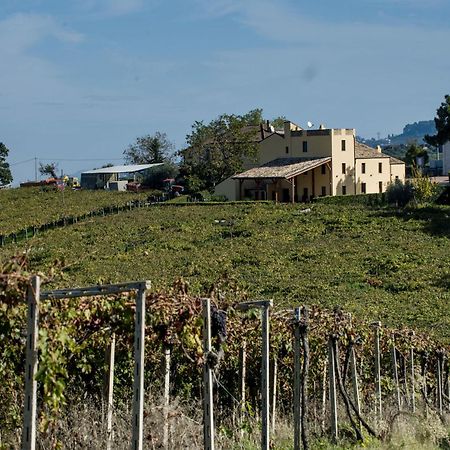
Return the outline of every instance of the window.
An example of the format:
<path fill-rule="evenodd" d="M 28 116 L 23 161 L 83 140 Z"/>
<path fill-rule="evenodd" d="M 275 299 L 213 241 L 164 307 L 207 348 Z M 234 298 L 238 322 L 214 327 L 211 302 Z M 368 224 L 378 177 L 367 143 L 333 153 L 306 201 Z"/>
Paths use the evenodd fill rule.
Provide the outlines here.
<path fill-rule="evenodd" d="M 361 193 L 365 194 L 366 192 L 366 183 L 362 183 L 361 186 Z"/>
<path fill-rule="evenodd" d="M 366 173 L 366 165 L 367 164 L 363 163 L 361 165 L 361 173 L 364 174 Z"/>
<path fill-rule="evenodd" d="M 346 150 L 346 142 L 345 140 L 341 140 L 341 150 L 344 151 Z"/>
<path fill-rule="evenodd" d="M 326 174 L 326 167 L 327 166 L 323 165 L 321 167 L 321 174 L 324 175 Z"/>
<path fill-rule="evenodd" d="M 326 196 L 326 186 L 322 186 L 321 189 L 321 194 L 322 196 Z"/>
<path fill-rule="evenodd" d="M 289 152 L 289 147 L 287 146 L 286 145 L 285 150 L 286 154 L 290 153 Z"/>
<path fill-rule="evenodd" d="M 346 164 L 344 163 L 342 163 L 342 174 L 346 174 Z"/>
<path fill-rule="evenodd" d="M 307 141 L 303 141 L 302 145 L 303 147 L 303 151 L 305 154 L 308 150 L 308 143 Z"/>
<path fill-rule="evenodd" d="M 342 195 L 346 195 L 347 191 L 346 193 L 346 187 L 344 184 L 342 187 Z"/>
<path fill-rule="evenodd" d="M 382 173 L 382 162 L 379 162 L 378 165 L 378 172 L 381 173 Z"/>
<path fill-rule="evenodd" d="M 383 183 L 381 180 L 379 183 L 379 193 L 382 193 L 383 191 Z"/>

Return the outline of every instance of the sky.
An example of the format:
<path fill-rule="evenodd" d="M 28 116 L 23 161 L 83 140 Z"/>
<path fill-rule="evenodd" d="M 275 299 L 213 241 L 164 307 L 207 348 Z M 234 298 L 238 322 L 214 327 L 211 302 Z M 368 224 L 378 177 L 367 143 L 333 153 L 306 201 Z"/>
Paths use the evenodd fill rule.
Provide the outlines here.
<path fill-rule="evenodd" d="M 445 94 L 450 94 L 450 0 L 440 0 L 247 0 L 0 0 L 0 139 L 10 150 L 9 159 L 15 183 L 34 178 L 35 157 L 45 163 L 53 161 L 68 175 L 110 163 L 121 163 L 123 150 L 139 136 L 163 131 L 181 149 L 194 121 L 209 121 L 223 113 L 242 114 L 254 108 L 262 108 L 266 120 L 282 115 L 302 126 L 308 121 L 336 128 L 356 128 L 357 134 L 367 138 L 401 133 L 404 124 L 433 118 Z"/>

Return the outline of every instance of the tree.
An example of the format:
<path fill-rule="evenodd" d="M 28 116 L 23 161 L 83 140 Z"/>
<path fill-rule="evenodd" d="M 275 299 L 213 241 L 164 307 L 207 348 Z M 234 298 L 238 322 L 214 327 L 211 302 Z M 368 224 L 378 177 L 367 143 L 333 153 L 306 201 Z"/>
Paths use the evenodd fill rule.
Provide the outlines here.
<path fill-rule="evenodd" d="M 56 169 L 57 171 L 57 164 L 54 162 L 46 164 L 40 163 L 39 171 L 41 175 L 48 175 L 53 178 L 57 178 Z"/>
<path fill-rule="evenodd" d="M 186 136 L 187 147 L 179 153 L 182 158 L 181 173 L 185 178 L 190 190 L 195 191 L 206 189 L 212 190 L 217 184 L 236 173 L 242 170 L 244 158 L 256 157 L 257 149 L 254 126 L 257 115 L 261 116 L 261 110 L 254 110 L 242 116 L 224 114 L 206 124 L 202 121 L 197 121 L 193 124 L 191 134 Z"/>
<path fill-rule="evenodd" d="M 137 138 L 135 143 L 127 147 L 123 153 L 126 163 L 131 164 L 148 164 L 166 162 L 170 162 L 173 156 L 175 147 L 173 143 L 168 138 L 166 134 L 158 131 L 155 134 L 142 136 Z"/>
<path fill-rule="evenodd" d="M 7 184 L 11 183 L 13 179 L 10 168 L 9 163 L 6 162 L 6 159 L 9 153 L 9 149 L 4 144 L 0 142 L 0 186 L 9 185 Z"/>
<path fill-rule="evenodd" d="M 441 103 L 440 107 L 436 110 L 436 117 L 434 118 L 435 126 L 437 131 L 436 135 L 426 135 L 424 139 L 429 145 L 436 146 L 445 144 L 448 141 L 450 141 L 450 95 L 445 95 L 445 101 Z"/>
<path fill-rule="evenodd" d="M 418 167 L 418 158 L 423 158 L 423 167 L 428 163 L 429 158 L 427 150 L 414 143 L 409 146 L 406 152 L 405 157 L 405 162 L 409 165 L 413 167 Z"/>
<path fill-rule="evenodd" d="M 271 123 L 275 129 L 283 129 L 284 127 L 284 122 L 287 120 L 285 116 L 278 116 L 271 121 Z"/>

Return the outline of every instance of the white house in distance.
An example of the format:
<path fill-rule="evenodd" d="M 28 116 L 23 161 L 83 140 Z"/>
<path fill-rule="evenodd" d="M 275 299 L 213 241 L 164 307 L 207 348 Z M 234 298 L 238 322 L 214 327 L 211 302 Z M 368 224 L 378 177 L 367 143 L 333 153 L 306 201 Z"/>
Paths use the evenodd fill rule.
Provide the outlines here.
<path fill-rule="evenodd" d="M 292 122 L 286 120 L 283 130 L 274 130 L 269 123 L 260 126 L 265 129 L 260 134 L 257 161 L 245 161 L 243 172 L 234 175 L 216 186 L 215 193 L 226 197 L 230 200 L 239 200 L 244 198 L 290 202 L 305 201 L 315 197 L 330 195 L 349 195 L 384 192 L 389 184 L 397 180 L 405 181 L 405 163 L 382 152 L 380 147 L 375 149 L 356 141 L 356 129 L 330 129 L 322 125 L 317 129 L 304 129 Z"/>
<path fill-rule="evenodd" d="M 442 146 L 443 169 L 443 175 L 447 175 L 450 171 L 450 141 L 447 142 L 447 143 Z"/>

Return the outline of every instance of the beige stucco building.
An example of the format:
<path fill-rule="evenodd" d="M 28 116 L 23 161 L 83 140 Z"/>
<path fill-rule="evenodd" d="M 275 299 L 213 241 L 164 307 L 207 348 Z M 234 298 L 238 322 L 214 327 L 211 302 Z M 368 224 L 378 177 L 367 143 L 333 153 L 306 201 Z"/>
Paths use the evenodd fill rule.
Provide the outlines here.
<path fill-rule="evenodd" d="M 283 130 L 275 130 L 268 124 L 261 126 L 257 161 L 244 161 L 244 171 L 229 178 L 216 186 L 215 193 L 226 197 L 230 200 L 237 200 L 247 198 L 258 200 L 271 200 L 289 202 L 306 201 L 318 196 L 335 195 L 347 195 L 384 192 L 388 184 L 396 179 L 404 181 L 405 175 L 405 164 L 401 161 L 384 154 L 379 149 L 374 149 L 356 141 L 355 129 L 329 129 L 322 126 L 318 129 L 303 129 L 292 122 L 286 121 Z"/>

